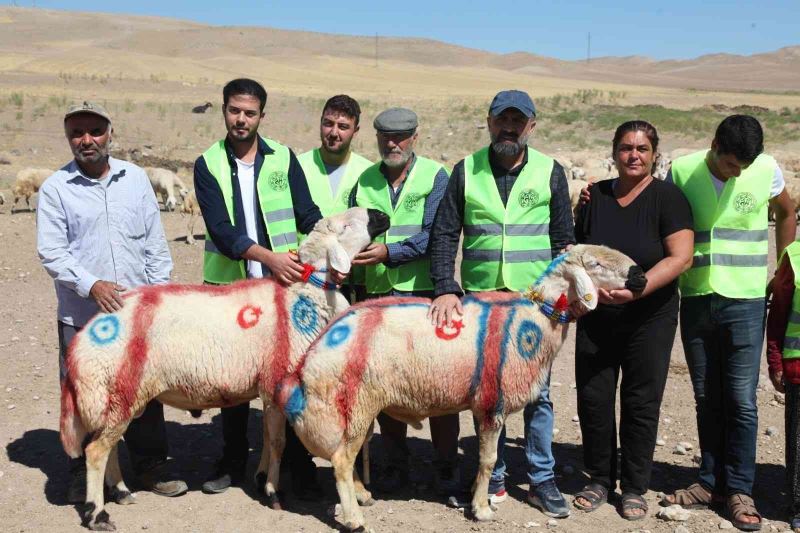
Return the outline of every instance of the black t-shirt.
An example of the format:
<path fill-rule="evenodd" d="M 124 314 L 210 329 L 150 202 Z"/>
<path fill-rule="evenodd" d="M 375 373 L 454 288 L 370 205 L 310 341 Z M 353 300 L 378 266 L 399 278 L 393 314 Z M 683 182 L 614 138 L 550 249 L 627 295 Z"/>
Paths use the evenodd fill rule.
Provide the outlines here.
<path fill-rule="evenodd" d="M 623 252 L 647 272 L 667 255 L 663 242 L 664 238 L 680 230 L 693 228 L 693 220 L 690 205 L 680 189 L 674 184 L 653 179 L 627 207 L 621 207 L 614 195 L 614 186 L 618 179 L 601 181 L 591 188 L 591 201 L 580 209 L 575 226 L 577 243 L 604 245 Z M 677 293 L 677 279 L 641 300 L 633 302 L 626 307 L 658 309 Z"/>

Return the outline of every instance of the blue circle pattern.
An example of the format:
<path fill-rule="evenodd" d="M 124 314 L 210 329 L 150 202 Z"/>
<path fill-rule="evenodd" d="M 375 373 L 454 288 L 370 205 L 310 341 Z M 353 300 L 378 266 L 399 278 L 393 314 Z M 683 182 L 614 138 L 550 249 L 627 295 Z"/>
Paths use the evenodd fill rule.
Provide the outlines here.
<path fill-rule="evenodd" d="M 517 335 L 517 345 L 519 353 L 522 357 L 529 360 L 533 358 L 539 351 L 542 338 L 542 334 L 541 330 L 534 322 L 526 320 L 521 323 Z"/>
<path fill-rule="evenodd" d="M 292 308 L 292 322 L 295 328 L 305 335 L 315 335 L 319 321 L 317 310 L 309 298 L 305 296 L 300 296 L 294 304 Z"/>
<path fill-rule="evenodd" d="M 351 331 L 350 325 L 345 324 L 339 324 L 331 329 L 326 336 L 325 342 L 327 347 L 334 348 L 344 343 L 349 338 Z"/>
<path fill-rule="evenodd" d="M 106 345 L 115 341 L 119 336 L 121 328 L 118 317 L 114 315 L 107 315 L 96 320 L 89 328 L 89 335 L 92 342 L 96 345 Z"/>

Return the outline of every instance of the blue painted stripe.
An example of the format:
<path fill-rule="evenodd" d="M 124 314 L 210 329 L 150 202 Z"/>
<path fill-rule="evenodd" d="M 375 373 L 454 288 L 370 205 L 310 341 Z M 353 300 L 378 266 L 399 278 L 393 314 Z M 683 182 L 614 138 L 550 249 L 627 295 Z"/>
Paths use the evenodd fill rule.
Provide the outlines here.
<path fill-rule="evenodd" d="M 475 369 L 470 384 L 470 397 L 474 396 L 480 384 L 481 377 L 484 364 L 484 348 L 487 332 L 487 322 L 491 307 L 485 303 L 475 301 L 483 307 L 479 318 L 478 331 L 476 338 L 476 352 L 477 356 Z"/>
<path fill-rule="evenodd" d="M 533 285 L 537 285 L 540 283 L 552 273 L 554 269 L 558 267 L 567 257 L 569 254 L 568 252 L 560 255 L 555 258 L 551 262 L 542 274 L 536 281 Z"/>
<path fill-rule="evenodd" d="M 510 311 L 504 325 L 504 331 L 501 343 L 501 351 L 497 374 L 497 402 L 495 408 L 495 416 L 499 415 L 503 411 L 504 405 L 504 398 L 502 386 L 502 378 L 504 366 L 506 362 L 508 354 L 509 344 L 511 336 L 510 331 L 517 310 L 517 306 L 513 306 Z"/>

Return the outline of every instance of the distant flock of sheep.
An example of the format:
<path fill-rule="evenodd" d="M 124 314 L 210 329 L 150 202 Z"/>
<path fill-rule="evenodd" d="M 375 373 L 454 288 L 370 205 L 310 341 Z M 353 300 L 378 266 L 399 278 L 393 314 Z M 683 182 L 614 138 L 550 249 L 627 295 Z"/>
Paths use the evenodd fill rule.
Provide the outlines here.
<path fill-rule="evenodd" d="M 144 167 L 157 197 L 166 212 L 178 210 L 182 215 L 188 215 L 186 240 L 187 244 L 194 244 L 194 228 L 201 213 L 193 189 L 188 188 L 180 177 L 174 172 L 168 169 L 153 167 Z M 563 166 L 568 181 L 569 191 L 573 212 L 577 207 L 581 189 L 595 182 L 613 178 L 617 175 L 612 158 L 579 155 L 571 157 L 556 156 L 557 161 Z M 53 174 L 54 170 L 38 168 L 26 168 L 18 172 L 12 190 L 13 201 L 11 205 L 11 213 L 15 212 L 24 199 L 26 209 L 32 210 L 31 198 L 39 189 L 46 178 Z M 797 175 L 800 170 L 800 159 L 792 159 L 782 168 L 788 193 L 797 205 L 798 220 L 800 220 L 800 179 Z M 658 179 L 665 180 L 671 161 L 676 158 L 693 152 L 695 150 L 680 148 L 660 156 L 652 175 Z M 0 206 L 7 202 L 5 196 L 0 192 Z"/>

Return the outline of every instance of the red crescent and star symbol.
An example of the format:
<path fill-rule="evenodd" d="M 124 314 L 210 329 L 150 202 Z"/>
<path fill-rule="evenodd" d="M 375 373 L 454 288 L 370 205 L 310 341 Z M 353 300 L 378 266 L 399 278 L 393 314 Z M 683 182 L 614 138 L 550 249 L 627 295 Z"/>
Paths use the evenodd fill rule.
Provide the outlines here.
<path fill-rule="evenodd" d="M 259 307 L 248 304 L 241 308 L 237 316 L 237 324 L 243 329 L 248 329 L 254 326 L 258 323 L 263 310 Z"/>
<path fill-rule="evenodd" d="M 438 326 L 435 331 L 437 337 L 444 340 L 450 340 L 454 339 L 460 335 L 461 330 L 464 326 L 462 320 L 458 320 L 456 321 L 451 321 L 449 325 Z"/>

